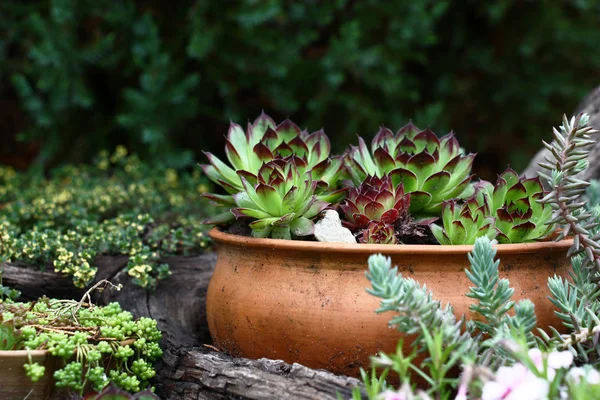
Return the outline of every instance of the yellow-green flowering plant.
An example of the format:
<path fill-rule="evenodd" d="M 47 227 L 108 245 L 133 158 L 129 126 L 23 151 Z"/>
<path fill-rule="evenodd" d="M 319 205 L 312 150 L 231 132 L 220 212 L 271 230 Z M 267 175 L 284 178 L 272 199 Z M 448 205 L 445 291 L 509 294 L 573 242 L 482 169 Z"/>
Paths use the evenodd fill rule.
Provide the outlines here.
<path fill-rule="evenodd" d="M 168 266 L 160 261 L 165 256 L 201 253 L 209 241 L 201 222 L 212 209 L 201 196 L 211 185 L 197 170 L 190 174 L 143 163 L 134 155 L 128 155 L 124 147 L 118 147 L 113 154 L 102 152 L 92 166 L 66 166 L 54 169 L 47 178 L 37 171 L 16 172 L 6 167 L 0 167 L 0 257 L 1 261 L 20 261 L 44 267 L 52 266 L 56 271 L 72 277 L 75 286 L 84 287 L 93 281 L 96 274 L 95 257 L 104 254 L 124 254 L 129 256 L 127 271 L 136 284 L 150 288 L 169 276 Z"/>

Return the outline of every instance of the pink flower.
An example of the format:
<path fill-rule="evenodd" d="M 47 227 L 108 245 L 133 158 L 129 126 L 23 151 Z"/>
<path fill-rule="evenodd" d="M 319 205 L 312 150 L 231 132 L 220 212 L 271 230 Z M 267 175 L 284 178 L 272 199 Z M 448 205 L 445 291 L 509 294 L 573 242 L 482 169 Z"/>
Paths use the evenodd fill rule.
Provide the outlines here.
<path fill-rule="evenodd" d="M 406 395 L 402 393 L 398 392 L 395 392 L 388 390 L 380 394 L 380 398 L 383 400 L 407 400 Z"/>
<path fill-rule="evenodd" d="M 537 377 L 522 364 L 518 363 L 510 367 L 500 367 L 496 375 L 496 380 L 485 383 L 482 393 L 482 400 L 542 400 L 546 399 L 549 391 L 549 385 L 548 381 Z"/>
<path fill-rule="evenodd" d="M 559 352 L 555 351 L 548 355 L 548 367 L 555 369 L 569 368 L 573 362 L 573 354 L 569 351 L 563 351 Z"/>

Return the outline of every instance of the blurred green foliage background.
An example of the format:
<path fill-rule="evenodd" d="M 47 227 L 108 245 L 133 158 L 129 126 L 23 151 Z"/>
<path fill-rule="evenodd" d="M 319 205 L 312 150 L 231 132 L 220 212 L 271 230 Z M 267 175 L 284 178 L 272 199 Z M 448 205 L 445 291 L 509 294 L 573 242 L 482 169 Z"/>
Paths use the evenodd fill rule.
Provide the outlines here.
<path fill-rule="evenodd" d="M 209 149 L 220 154 L 229 119 L 242 123 L 257 116 L 263 109 L 279 121 L 287 116 L 312 131 L 324 126 L 338 152 L 356 141 L 356 134 L 371 138 L 382 123 L 396 130 L 411 118 L 420 127 L 430 126 L 440 135 L 454 128 L 464 148 L 480 153 L 475 168 L 482 178 L 492 178 L 509 164 L 521 170 L 564 113 L 571 113 L 579 101 L 600 82 L 600 2 L 595 0 L 467 0 L 461 1 L 439 0 L 333 0 L 329 1 L 243 0 L 146 0 L 1 0 L 0 5 L 0 128 L 4 139 L 0 151 L 0 162 L 21 154 L 47 167 L 64 162 L 86 162 L 101 150 L 121 143 L 147 160 L 182 168 L 202 159 L 201 149 Z"/>

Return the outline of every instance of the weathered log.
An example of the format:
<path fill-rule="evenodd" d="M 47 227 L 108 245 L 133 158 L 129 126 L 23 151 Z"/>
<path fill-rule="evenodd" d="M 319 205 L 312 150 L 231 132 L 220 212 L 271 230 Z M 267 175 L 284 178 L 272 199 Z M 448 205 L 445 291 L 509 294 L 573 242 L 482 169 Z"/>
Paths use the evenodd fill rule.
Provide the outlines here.
<path fill-rule="evenodd" d="M 156 391 L 163 399 L 176 400 L 232 399 L 246 400 L 289 399 L 306 400 L 311 399 L 333 400 L 338 399 L 338 393 L 344 399 L 350 399 L 353 388 L 360 385 L 360 381 L 354 378 L 338 376 L 323 370 L 313 370 L 298 364 L 289 365 L 280 360 L 232 358 L 224 354 L 204 349 L 182 349 L 174 351 L 166 351 L 163 357 L 164 366 L 159 370 L 156 380 Z"/>
<path fill-rule="evenodd" d="M 584 98 L 572 115 L 576 115 L 580 112 L 584 112 L 590 115 L 590 120 L 589 124 L 596 129 L 600 129 L 600 87 L 598 87 Z M 592 148 L 588 159 L 589 165 L 587 169 L 578 175 L 579 178 L 588 181 L 592 179 L 600 179 L 600 137 L 593 137 L 597 142 Z M 544 162 L 546 157 L 551 157 L 551 153 L 545 148 L 538 152 L 530 162 L 527 168 L 523 171 L 522 175 L 529 177 L 533 177 L 537 176 L 538 172 L 542 170 L 539 166 L 539 162 Z M 550 128 L 548 136 L 545 140 L 552 140 Z"/>
<path fill-rule="evenodd" d="M 100 302 L 104 304 L 114 301 L 120 302 L 121 307 L 138 316 L 146 316 L 158 320 L 158 327 L 163 333 L 163 340 L 169 348 L 200 346 L 204 344 L 210 344 L 211 340 L 206 320 L 206 293 L 209 281 L 216 262 L 216 253 L 208 252 L 201 255 L 189 257 L 176 256 L 167 258 L 161 261 L 169 264 L 171 276 L 158 284 L 155 290 L 150 291 L 133 284 L 131 278 L 123 268 L 113 275 L 110 280 L 114 284 L 123 284 L 121 291 L 107 290 L 103 292 Z"/>

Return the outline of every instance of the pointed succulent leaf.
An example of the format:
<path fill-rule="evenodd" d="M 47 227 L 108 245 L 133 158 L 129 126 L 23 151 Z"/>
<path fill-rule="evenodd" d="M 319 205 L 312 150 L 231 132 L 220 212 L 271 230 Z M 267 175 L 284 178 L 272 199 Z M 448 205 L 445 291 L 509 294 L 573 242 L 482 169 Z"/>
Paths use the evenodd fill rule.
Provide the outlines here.
<path fill-rule="evenodd" d="M 232 196 L 237 206 L 243 208 L 254 208 L 256 207 L 256 203 L 250 199 L 248 193 L 244 192 L 239 192 Z"/>
<path fill-rule="evenodd" d="M 409 155 L 414 154 L 417 152 L 417 147 L 413 141 L 406 137 L 405 136 L 398 144 L 396 149 L 396 153 L 398 153 L 403 152 L 408 158 L 402 163 L 404 164 L 408 161 L 409 157 Z"/>
<path fill-rule="evenodd" d="M 247 153 L 248 149 L 248 142 L 245 134 L 241 126 L 235 123 L 231 122 L 229 128 L 227 136 L 227 140 L 231 145 L 243 159 L 247 159 L 248 155 Z"/>
<path fill-rule="evenodd" d="M 255 145 L 261 140 L 268 128 L 275 128 L 276 125 L 274 120 L 263 111 L 256 119 L 252 124 L 249 130 L 250 145 Z"/>
<path fill-rule="evenodd" d="M 446 233 L 443 228 L 437 225 L 431 223 L 430 228 L 432 233 L 435 237 L 438 242 L 442 245 L 448 245 L 452 244 Z"/>
<path fill-rule="evenodd" d="M 206 225 L 216 225 L 221 224 L 228 223 L 234 220 L 235 218 L 234 214 L 231 211 L 227 210 L 227 211 L 208 218 L 203 221 L 202 223 Z"/>
<path fill-rule="evenodd" d="M 412 214 L 417 214 L 424 209 L 431 203 L 432 197 L 430 193 L 419 191 L 411 192 L 410 208 L 409 209 Z"/>
<path fill-rule="evenodd" d="M 421 190 L 430 193 L 434 198 L 436 194 L 444 191 L 450 180 L 451 174 L 445 171 L 441 171 L 429 176 L 424 183 Z"/>
<path fill-rule="evenodd" d="M 529 221 L 528 221 L 515 226 L 509 231 L 507 235 L 512 243 L 522 243 L 528 241 L 528 237 L 531 231 L 533 231 L 536 227 L 536 225 Z"/>
<path fill-rule="evenodd" d="M 310 206 L 307 211 L 302 214 L 307 218 L 311 219 L 315 217 L 329 206 L 329 203 L 315 199 L 315 200 Z"/>
<path fill-rule="evenodd" d="M 233 196 L 229 195 L 223 195 L 207 193 L 205 193 L 200 196 L 208 199 L 218 204 L 229 206 L 231 206 L 235 205 L 235 202 Z"/>
<path fill-rule="evenodd" d="M 255 208 L 241 208 L 239 207 L 231 209 L 231 214 L 232 212 L 236 219 L 247 217 L 249 217 L 257 219 L 261 219 L 273 217 L 269 213 L 259 210 Z"/>
<path fill-rule="evenodd" d="M 428 128 L 416 134 L 412 140 L 415 144 L 417 148 L 416 152 L 421 152 L 427 150 L 431 154 L 435 149 L 439 148 L 440 142 L 437 136 L 433 132 L 430 128 Z"/>
<path fill-rule="evenodd" d="M 519 182 L 519 177 L 518 175 L 512 168 L 509 167 L 500 175 L 506 182 L 509 189 Z"/>
<path fill-rule="evenodd" d="M 259 143 L 255 145 L 253 149 L 253 153 L 257 158 L 262 163 L 270 161 L 274 158 L 274 156 L 270 149 L 266 145 L 262 143 Z"/>
<path fill-rule="evenodd" d="M 435 167 L 435 159 L 429 154 L 425 152 L 421 152 L 412 156 L 409 160 L 407 164 L 407 169 L 411 170 L 417 177 L 418 186 L 420 187 L 428 177 L 432 174 Z"/>
<path fill-rule="evenodd" d="M 397 221 L 400 216 L 400 212 L 396 209 L 392 208 L 393 209 L 389 209 L 382 214 L 380 220 L 385 223 L 388 224 L 393 224 Z"/>
<path fill-rule="evenodd" d="M 291 140 L 300 135 L 301 131 L 299 127 L 293 122 L 289 119 L 288 119 L 279 124 L 276 129 L 277 133 L 287 142 L 291 141 Z"/>
<path fill-rule="evenodd" d="M 314 233 L 314 223 L 309 219 L 305 217 L 301 217 L 294 220 L 290 225 L 291 231 L 293 235 L 298 236 L 305 236 L 310 235 Z"/>
<path fill-rule="evenodd" d="M 284 196 L 281 203 L 282 213 L 289 213 L 294 211 L 297 204 L 298 194 L 298 186 L 292 186 L 288 192 Z"/>
<path fill-rule="evenodd" d="M 410 122 L 404 126 L 397 132 L 397 136 L 400 137 L 406 137 L 411 138 L 415 136 L 420 130 L 420 129 L 413 124 L 412 121 L 408 121 Z"/>
<path fill-rule="evenodd" d="M 539 178 L 540 177 L 536 177 L 534 178 L 530 178 L 524 179 L 521 181 L 526 190 L 527 194 L 530 196 L 539 193 L 543 193 L 543 187 Z"/>
<path fill-rule="evenodd" d="M 380 203 L 374 201 L 370 201 L 364 208 L 365 214 L 370 220 L 380 220 L 382 215 L 385 210 L 385 207 Z"/>
<path fill-rule="evenodd" d="M 225 152 L 228 159 L 231 164 L 237 169 L 243 169 L 247 168 L 246 162 L 247 160 L 242 159 L 240 155 L 228 139 L 226 137 L 225 142 Z M 244 156 L 248 156 L 244 152 Z"/>
<path fill-rule="evenodd" d="M 382 148 L 377 148 L 374 153 L 374 159 L 378 166 L 378 170 L 383 173 L 387 173 L 394 169 L 396 165 L 394 160 L 386 150 Z"/>
<path fill-rule="evenodd" d="M 204 152 L 214 170 L 220 175 L 221 179 L 233 185 L 238 182 L 238 178 L 236 172 L 211 153 L 209 152 Z"/>
<path fill-rule="evenodd" d="M 467 234 L 466 230 L 462 222 L 457 220 L 452 222 L 453 234 L 453 243 L 465 243 L 465 241 Z"/>
<path fill-rule="evenodd" d="M 417 177 L 413 172 L 407 169 L 402 168 L 398 168 L 388 173 L 394 187 L 398 187 L 402 182 L 405 193 L 408 193 L 416 191 L 418 186 Z"/>
<path fill-rule="evenodd" d="M 527 194 L 526 190 L 524 186 L 521 182 L 518 182 L 512 186 L 507 192 L 505 198 L 505 204 L 508 204 L 513 203 L 520 199 L 524 198 Z"/>

